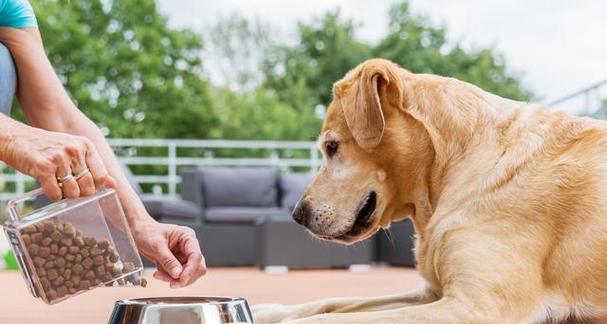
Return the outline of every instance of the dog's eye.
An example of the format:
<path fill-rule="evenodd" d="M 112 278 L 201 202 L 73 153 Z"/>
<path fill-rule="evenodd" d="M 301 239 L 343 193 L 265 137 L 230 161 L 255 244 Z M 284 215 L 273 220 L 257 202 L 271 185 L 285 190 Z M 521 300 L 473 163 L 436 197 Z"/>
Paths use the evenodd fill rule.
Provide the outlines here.
<path fill-rule="evenodd" d="M 326 154 L 330 157 L 331 157 L 336 154 L 338 149 L 339 143 L 336 141 L 328 141 L 325 143 L 326 149 Z"/>

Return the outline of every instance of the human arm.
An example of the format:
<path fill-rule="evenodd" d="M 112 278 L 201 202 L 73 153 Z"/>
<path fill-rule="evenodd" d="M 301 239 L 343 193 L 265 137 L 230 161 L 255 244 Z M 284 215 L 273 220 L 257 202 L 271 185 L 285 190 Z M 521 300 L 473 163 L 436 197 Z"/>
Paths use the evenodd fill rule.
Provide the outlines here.
<path fill-rule="evenodd" d="M 171 282 L 171 286 L 183 286 L 191 283 L 200 277 L 206 271 L 204 261 L 197 239 L 191 230 L 183 227 L 158 223 L 149 216 L 141 201 L 130 185 L 110 147 L 98 127 L 78 109 L 68 96 L 45 54 L 41 37 L 37 28 L 0 28 L 0 41 L 8 47 L 14 59 L 19 77 L 17 96 L 21 107 L 28 122 L 32 127 L 10 121 L 5 117 L 1 121 L 3 126 L 11 124 L 16 129 L 21 129 L 22 134 L 28 134 L 42 141 L 51 133 L 61 145 L 61 138 L 75 141 L 77 150 L 84 158 L 86 166 L 90 169 L 97 186 L 103 185 L 107 182 L 116 189 L 140 252 L 156 263 L 158 268 L 157 277 Z M 7 138 L 12 138 L 12 147 L 18 147 L 30 142 L 21 140 L 21 145 L 15 144 L 16 136 L 9 136 L 10 129 L 3 130 L 0 126 L 0 137 L 5 133 Z M 46 169 L 46 177 L 54 180 L 55 174 Z M 73 161 L 78 159 L 68 154 L 64 159 Z M 47 143 L 39 145 L 44 148 Z M 21 154 L 28 153 L 17 150 Z"/>

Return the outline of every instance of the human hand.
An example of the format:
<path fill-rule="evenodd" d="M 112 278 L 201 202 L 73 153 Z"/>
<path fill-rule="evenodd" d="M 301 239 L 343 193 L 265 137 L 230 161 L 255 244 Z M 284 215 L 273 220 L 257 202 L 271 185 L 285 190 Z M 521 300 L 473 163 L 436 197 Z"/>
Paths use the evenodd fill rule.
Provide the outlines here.
<path fill-rule="evenodd" d="M 72 198 L 94 194 L 97 188 L 104 187 L 115 187 L 115 180 L 108 173 L 101 158 L 97 152 L 92 142 L 88 138 L 68 134 L 48 131 L 15 123 L 20 126 L 13 129 L 10 134 L 2 140 L 0 150 L 0 159 L 10 166 L 23 173 L 31 176 L 40 182 L 42 189 L 48 198 L 52 200 L 57 200 L 63 197 Z"/>
<path fill-rule="evenodd" d="M 194 231 L 190 227 L 159 223 L 151 219 L 137 222 L 131 226 L 135 242 L 139 250 L 142 254 L 156 265 L 157 269 L 153 276 L 157 279 L 170 283 L 170 288 L 184 287 L 194 282 L 206 273 L 206 264 Z"/>

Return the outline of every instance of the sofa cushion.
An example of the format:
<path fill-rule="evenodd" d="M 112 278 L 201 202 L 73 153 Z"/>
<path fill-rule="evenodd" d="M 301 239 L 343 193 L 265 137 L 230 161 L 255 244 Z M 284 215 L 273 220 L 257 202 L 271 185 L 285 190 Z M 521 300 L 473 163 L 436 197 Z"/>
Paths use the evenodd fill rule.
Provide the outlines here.
<path fill-rule="evenodd" d="M 201 170 L 201 183 L 205 204 L 207 208 L 216 207 L 278 207 L 278 191 L 277 187 L 278 179 L 278 169 L 274 168 L 221 168 L 205 168 Z"/>
<path fill-rule="evenodd" d="M 197 223 L 201 221 L 201 210 L 197 205 L 191 202 L 174 198 L 162 197 L 143 197 L 142 201 L 147 211 L 154 219 L 165 222 L 176 221 L 188 223 Z"/>
<path fill-rule="evenodd" d="M 290 218 L 290 213 L 282 208 L 272 207 L 215 207 L 213 208 L 209 208 L 205 210 L 205 219 L 207 222 L 220 223 L 252 223 L 259 219 L 267 217 L 271 217 Z"/>
<path fill-rule="evenodd" d="M 285 174 L 281 177 L 280 181 L 281 197 L 281 206 L 291 212 L 303 194 L 305 190 L 311 179 L 311 175 L 302 173 L 298 174 L 292 173 L 290 174 Z"/>

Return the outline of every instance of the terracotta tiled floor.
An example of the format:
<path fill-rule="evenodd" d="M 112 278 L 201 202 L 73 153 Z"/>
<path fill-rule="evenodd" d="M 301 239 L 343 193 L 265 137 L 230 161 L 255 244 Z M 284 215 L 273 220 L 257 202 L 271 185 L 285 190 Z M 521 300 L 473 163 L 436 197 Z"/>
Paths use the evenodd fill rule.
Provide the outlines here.
<path fill-rule="evenodd" d="M 149 283 L 148 288 L 100 288 L 53 306 L 49 306 L 38 300 L 31 297 L 19 273 L 15 272 L 0 271 L 0 323 L 5 324 L 13 323 L 20 324 L 41 323 L 50 324 L 59 323 L 63 324 L 80 323 L 107 323 L 114 301 L 119 299 L 158 296 L 212 295 L 239 296 L 247 298 L 250 304 L 263 303 L 279 303 L 288 304 L 299 303 L 327 297 L 350 296 L 373 296 L 400 292 L 418 287 L 421 283 L 421 279 L 414 270 L 406 268 L 395 268 L 379 267 L 363 273 L 353 273 L 346 270 L 319 270 L 291 271 L 287 274 L 267 274 L 255 268 L 212 268 L 205 277 L 190 287 L 179 289 L 170 289 L 166 285 L 146 275 Z"/>

